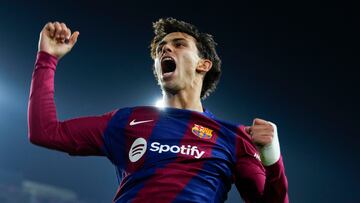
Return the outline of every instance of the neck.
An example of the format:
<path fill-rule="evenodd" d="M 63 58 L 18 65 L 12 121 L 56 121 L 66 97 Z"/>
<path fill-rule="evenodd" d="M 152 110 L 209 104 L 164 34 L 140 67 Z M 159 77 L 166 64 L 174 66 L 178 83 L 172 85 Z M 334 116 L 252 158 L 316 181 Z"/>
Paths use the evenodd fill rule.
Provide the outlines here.
<path fill-rule="evenodd" d="M 175 94 L 172 94 L 164 91 L 163 94 L 163 100 L 166 107 L 170 107 L 184 109 L 201 112 L 203 112 L 203 109 L 202 104 L 200 98 L 200 93 L 197 91 L 180 91 Z"/>

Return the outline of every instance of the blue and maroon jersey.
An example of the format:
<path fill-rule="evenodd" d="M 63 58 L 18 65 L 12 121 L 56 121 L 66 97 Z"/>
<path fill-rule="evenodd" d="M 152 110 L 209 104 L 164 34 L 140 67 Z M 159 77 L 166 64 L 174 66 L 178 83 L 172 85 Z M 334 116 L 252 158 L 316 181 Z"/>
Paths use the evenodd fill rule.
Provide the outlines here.
<path fill-rule="evenodd" d="M 242 178 L 247 179 L 252 177 L 241 177 L 252 170 L 265 180 L 265 169 L 262 165 L 256 150 L 242 126 L 235 125 L 218 120 L 212 114 L 207 111 L 203 113 L 181 109 L 169 108 L 160 109 L 155 107 L 135 107 L 120 109 L 112 118 L 104 134 L 104 150 L 106 155 L 116 167 L 120 175 L 121 183 L 114 200 L 116 202 L 145 202 L 150 199 L 155 202 L 224 202 L 231 187 L 231 184 Z M 251 184 L 244 185 L 248 193 L 254 193 L 252 198 L 261 200 L 260 182 L 255 181 Z M 248 165 L 254 169 L 240 168 L 236 166 L 240 162 L 245 162 L 238 166 Z M 239 188 L 243 184 L 239 182 Z"/>
<path fill-rule="evenodd" d="M 29 138 L 32 143 L 52 149 L 63 151 L 73 155 L 97 155 L 106 156 L 115 166 L 121 181 L 113 202 L 224 202 L 232 184 L 236 184 L 238 190 L 245 202 L 288 202 L 287 192 L 288 188 L 282 157 L 274 164 L 270 166 L 263 166 L 256 149 L 249 136 L 242 125 L 237 125 L 222 121 L 216 118 L 208 111 L 202 113 L 183 109 L 167 108 L 160 108 L 149 106 L 145 106 L 117 109 L 99 116 L 88 116 L 61 121 L 57 120 L 54 98 L 54 78 L 57 62 L 56 58 L 44 52 L 39 52 L 36 61 L 30 91 L 28 119 L 29 125 Z"/>

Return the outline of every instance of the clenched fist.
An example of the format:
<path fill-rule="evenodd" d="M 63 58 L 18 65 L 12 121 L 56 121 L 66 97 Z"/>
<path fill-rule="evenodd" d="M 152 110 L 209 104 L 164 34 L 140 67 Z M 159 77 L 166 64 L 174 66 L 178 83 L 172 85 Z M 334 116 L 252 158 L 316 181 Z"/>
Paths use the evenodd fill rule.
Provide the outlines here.
<path fill-rule="evenodd" d="M 252 126 L 249 126 L 245 127 L 245 131 L 251 136 L 252 140 L 253 143 L 257 146 L 260 153 L 260 157 L 263 164 L 263 165 L 268 166 L 273 164 L 279 160 L 280 156 L 280 146 L 277 133 L 277 129 L 276 125 L 270 122 L 266 121 L 262 119 L 257 118 L 253 120 L 253 122 Z"/>
<path fill-rule="evenodd" d="M 78 31 L 71 33 L 71 30 L 63 23 L 56 22 L 52 23 L 53 22 L 48 22 L 44 27 L 40 33 L 40 35 L 38 47 L 38 51 L 44 51 L 52 55 L 57 57 L 59 59 L 69 52 L 75 44 L 79 35 Z"/>
<path fill-rule="evenodd" d="M 262 147 L 267 145 L 271 143 L 274 135 L 274 127 L 268 122 L 262 119 L 257 118 L 253 120 L 253 125 L 245 128 L 246 132 L 251 135 L 253 143 L 259 147 Z"/>

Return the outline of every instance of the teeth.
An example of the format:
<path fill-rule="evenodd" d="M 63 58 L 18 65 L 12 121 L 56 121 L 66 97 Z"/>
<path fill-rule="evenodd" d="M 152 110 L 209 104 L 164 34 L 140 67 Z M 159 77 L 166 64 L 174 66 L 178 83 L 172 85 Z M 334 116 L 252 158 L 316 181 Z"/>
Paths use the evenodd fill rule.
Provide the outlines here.
<path fill-rule="evenodd" d="M 170 61 L 174 60 L 170 57 L 165 57 L 164 56 L 163 61 L 165 61 L 172 60 Z"/>

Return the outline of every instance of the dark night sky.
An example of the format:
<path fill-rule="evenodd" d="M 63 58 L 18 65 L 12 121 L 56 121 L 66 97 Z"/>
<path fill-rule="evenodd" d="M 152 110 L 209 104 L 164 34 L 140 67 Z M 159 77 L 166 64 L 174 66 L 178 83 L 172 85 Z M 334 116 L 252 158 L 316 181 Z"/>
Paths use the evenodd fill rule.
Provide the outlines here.
<path fill-rule="evenodd" d="M 107 159 L 99 157 L 71 157 L 66 154 L 37 147 L 30 144 L 27 138 L 27 105 L 32 71 L 36 54 L 39 33 L 47 21 L 63 21 L 74 31 L 80 31 L 79 39 L 73 50 L 59 62 L 55 80 L 55 98 L 59 119 L 63 120 L 80 116 L 101 114 L 119 107 L 142 105 L 152 105 L 161 95 L 151 72 L 152 63 L 148 47 L 153 36 L 151 23 L 161 17 L 174 17 L 197 25 L 201 31 L 211 33 L 218 43 L 218 52 L 223 62 L 223 75 L 216 92 L 204 101 L 204 105 L 218 117 L 229 121 L 250 124 L 253 118 L 258 117 L 272 121 L 278 125 L 280 143 L 289 183 L 289 195 L 291 202 L 360 202 L 359 187 L 360 173 L 359 132 L 354 130 L 358 124 L 358 94 L 355 69 L 359 67 L 358 35 L 359 13 L 353 4 L 328 2 L 266 3 L 228 3 L 222 0 L 215 4 L 180 1 L 117 3 L 104 0 L 100 3 L 88 1 L 64 1 L 60 3 L 0 1 L 0 170 L 31 180 L 67 188 L 76 192 L 84 199 L 96 202 L 110 202 L 116 190 L 117 183 L 114 168 Z M 228 203 L 235 202 L 240 199 L 236 191 L 231 190 Z"/>

